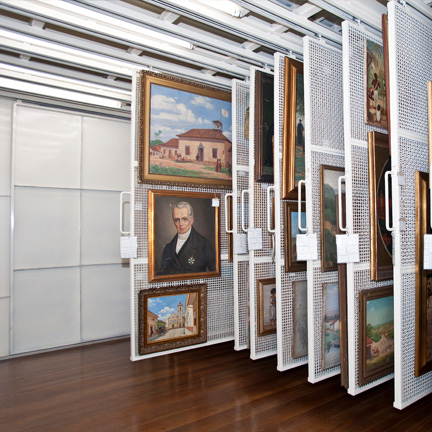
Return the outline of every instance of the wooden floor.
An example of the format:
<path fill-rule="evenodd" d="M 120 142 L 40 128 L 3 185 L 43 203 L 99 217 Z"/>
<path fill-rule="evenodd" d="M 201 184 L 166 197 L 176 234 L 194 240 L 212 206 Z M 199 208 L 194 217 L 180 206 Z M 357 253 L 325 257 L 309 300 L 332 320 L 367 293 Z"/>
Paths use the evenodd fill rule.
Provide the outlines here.
<path fill-rule="evenodd" d="M 355 397 L 350 396 L 340 387 L 339 376 L 314 384 L 307 383 L 307 365 L 283 373 L 276 371 L 276 356 L 256 361 L 250 360 L 248 351 L 234 352 L 232 342 L 134 362 L 129 361 L 129 340 L 113 342 L 0 361 L 0 432 L 37 431 L 45 432 L 84 431 L 227 431 L 432 431 L 432 394 L 402 411 L 393 408 L 393 381 Z"/>

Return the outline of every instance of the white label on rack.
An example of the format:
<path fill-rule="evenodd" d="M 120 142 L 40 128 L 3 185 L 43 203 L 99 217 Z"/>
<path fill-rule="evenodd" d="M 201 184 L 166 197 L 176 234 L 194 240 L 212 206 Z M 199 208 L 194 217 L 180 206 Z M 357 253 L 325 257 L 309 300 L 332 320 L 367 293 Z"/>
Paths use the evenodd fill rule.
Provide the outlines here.
<path fill-rule="evenodd" d="M 215 207 L 219 207 L 219 199 L 217 198 L 213 198 L 212 201 L 212 206 Z"/>
<path fill-rule="evenodd" d="M 344 263 L 352 263 L 360 261 L 359 254 L 359 234 L 353 234 L 349 235 L 345 234 L 340 235 L 336 235 L 337 255 L 337 262 L 341 264 Z"/>
<path fill-rule="evenodd" d="M 249 229 L 247 233 L 248 237 L 248 249 L 251 250 L 257 250 L 262 249 L 262 228 L 256 228 L 254 229 Z"/>
<path fill-rule="evenodd" d="M 432 270 L 432 235 L 430 234 L 425 234 L 424 237 L 424 250 L 423 269 L 426 270 Z"/>
<path fill-rule="evenodd" d="M 316 232 L 312 234 L 297 234 L 296 237 L 297 259 L 299 261 L 315 260 L 318 258 L 317 245 L 317 237 Z"/>
<path fill-rule="evenodd" d="M 120 248 L 121 258 L 137 258 L 137 237 L 127 236 L 129 237 L 120 237 Z"/>
<path fill-rule="evenodd" d="M 236 254 L 246 254 L 247 252 L 247 238 L 246 234 L 242 233 L 235 233 L 233 239 L 234 240 L 233 247 L 233 253 Z"/>

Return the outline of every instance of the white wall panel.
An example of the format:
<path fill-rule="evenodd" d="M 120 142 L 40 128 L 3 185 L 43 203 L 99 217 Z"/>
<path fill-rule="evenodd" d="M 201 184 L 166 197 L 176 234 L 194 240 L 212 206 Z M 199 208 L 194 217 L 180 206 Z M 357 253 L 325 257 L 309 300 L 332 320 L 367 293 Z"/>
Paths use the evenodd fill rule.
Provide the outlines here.
<path fill-rule="evenodd" d="M 0 356 L 7 356 L 10 354 L 9 349 L 9 298 L 0 298 Z"/>
<path fill-rule="evenodd" d="M 93 340 L 117 336 L 126 335 L 130 333 L 130 310 L 129 271 L 129 267 L 120 265 L 103 265 L 101 266 L 94 266 L 82 267 L 81 272 L 82 321 L 82 337 L 83 341 Z"/>
<path fill-rule="evenodd" d="M 130 191 L 130 124 L 129 122 L 87 117 L 83 117 L 82 169 L 82 189 L 88 189 Z"/>
<path fill-rule="evenodd" d="M 81 116 L 67 113 L 63 113 L 37 108 L 19 106 L 17 110 L 15 136 L 15 160 L 14 173 L 16 185 L 73 188 L 79 188 L 80 184 L 81 134 Z"/>
<path fill-rule="evenodd" d="M 0 196 L 0 269 L 0 297 L 5 297 L 9 296 L 9 284 L 10 262 L 9 254 L 10 250 L 10 198 Z"/>
<path fill-rule="evenodd" d="M 91 191 L 82 191 L 81 194 L 81 265 L 120 263 L 123 261 L 120 257 L 119 207 L 119 192 Z M 125 229 L 128 230 L 129 222 L 128 224 L 129 216 L 125 213 Z"/>
<path fill-rule="evenodd" d="M 11 158 L 11 148 L 12 114 L 13 105 L 12 101 L 5 99 L 0 99 L 0 195 L 10 195 Z"/>
<path fill-rule="evenodd" d="M 13 354 L 61 346 L 80 342 L 80 273 L 79 268 L 66 268 L 35 270 L 18 271 L 14 273 L 13 324 L 14 331 L 13 342 Z"/>
<path fill-rule="evenodd" d="M 16 188 L 15 195 L 14 269 L 71 266 L 79 265 L 79 214 L 80 196 L 79 191 L 59 189 Z"/>

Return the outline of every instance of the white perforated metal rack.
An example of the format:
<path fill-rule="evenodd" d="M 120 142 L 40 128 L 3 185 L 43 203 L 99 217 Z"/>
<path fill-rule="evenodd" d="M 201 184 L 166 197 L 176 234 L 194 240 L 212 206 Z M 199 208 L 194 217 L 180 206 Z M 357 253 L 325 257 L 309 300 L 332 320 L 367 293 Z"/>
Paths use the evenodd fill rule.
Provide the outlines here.
<path fill-rule="evenodd" d="M 245 136 L 245 128 L 249 89 L 249 82 L 233 80 L 232 91 L 233 127 L 233 145 L 232 149 L 233 169 L 232 173 L 233 181 L 233 234 L 240 233 L 242 224 L 241 220 L 242 216 L 241 201 L 242 192 L 249 189 L 249 141 Z M 235 343 L 234 348 L 240 350 L 248 348 L 248 326 L 249 322 L 248 305 L 248 272 L 249 254 L 233 254 L 234 294 L 234 339 Z"/>
<path fill-rule="evenodd" d="M 358 350 L 359 338 L 359 292 L 366 289 L 377 288 L 392 284 L 391 280 L 376 282 L 370 280 L 370 241 L 368 164 L 367 133 L 374 130 L 387 134 L 386 129 L 364 124 L 364 79 L 365 70 L 364 62 L 365 56 L 364 40 L 368 39 L 382 46 L 382 38 L 369 32 L 362 25 L 344 22 L 342 26 L 343 32 L 344 121 L 345 139 L 346 210 L 348 234 L 359 233 L 359 241 L 360 262 L 347 264 L 347 303 L 349 378 L 348 393 L 355 395 L 392 378 L 393 373 L 363 386 L 358 385 L 359 354 Z"/>
<path fill-rule="evenodd" d="M 249 209 L 249 223 L 246 229 L 255 228 L 262 228 L 262 249 L 249 251 L 249 289 L 250 343 L 250 358 L 255 359 L 266 357 L 277 353 L 276 345 L 277 343 L 276 334 L 261 336 L 258 335 L 257 305 L 257 281 L 261 279 L 275 277 L 275 267 L 272 256 L 271 237 L 268 231 L 268 226 L 267 222 L 269 217 L 266 206 L 268 189 L 271 185 L 267 183 L 257 183 L 255 180 L 255 152 L 254 152 L 255 140 L 255 71 L 262 71 L 269 74 L 273 74 L 270 70 L 251 67 L 250 72 L 251 79 L 250 84 L 249 156 L 249 199 L 248 203 Z"/>
<path fill-rule="evenodd" d="M 333 283 L 338 281 L 338 275 L 336 271 L 321 273 L 320 262 L 321 258 L 320 247 L 320 164 L 344 168 L 343 113 L 342 82 L 342 51 L 329 46 L 323 42 L 304 37 L 304 88 L 305 110 L 305 152 L 306 184 L 306 214 L 308 234 L 316 233 L 318 240 L 318 260 L 307 262 L 308 308 L 308 348 L 309 382 L 314 383 L 340 373 L 340 365 L 323 369 L 322 364 L 322 333 L 323 311 L 323 283 Z"/>
<path fill-rule="evenodd" d="M 394 287 L 395 329 L 395 396 L 394 407 L 402 409 L 426 395 L 432 392 L 432 371 L 416 378 L 414 374 L 415 354 L 415 198 L 415 171 L 428 172 L 428 156 L 427 81 L 432 80 L 432 26 L 431 15 L 427 18 L 408 5 L 402 5 L 391 1 L 388 5 L 389 27 L 389 64 L 391 91 L 395 96 L 391 98 L 392 170 L 396 174 L 401 168 L 406 184 L 400 187 L 396 176 L 392 175 L 392 201 L 393 221 L 399 221 L 401 217 L 406 218 L 406 230 L 402 230 L 398 223 L 395 224 L 394 241 Z"/>
<path fill-rule="evenodd" d="M 275 72 L 274 79 L 275 91 L 274 95 L 275 105 L 275 131 L 274 144 L 274 148 L 279 150 L 274 152 L 274 166 L 280 168 L 275 170 L 274 176 L 275 212 L 275 263 L 276 279 L 277 343 L 277 357 L 278 359 L 277 368 L 280 372 L 307 363 L 307 356 L 293 359 L 292 352 L 294 334 L 293 317 L 293 281 L 302 281 L 307 279 L 306 272 L 286 273 L 284 263 L 284 216 L 283 203 L 280 198 L 281 196 L 281 187 L 283 132 L 283 117 L 284 85 L 285 67 L 284 63 L 285 57 L 283 54 L 275 53 Z"/>
<path fill-rule="evenodd" d="M 135 161 L 135 166 L 133 182 L 134 191 L 132 195 L 132 209 L 131 234 L 137 236 L 138 246 L 137 258 L 131 260 L 131 360 L 138 360 L 218 343 L 234 340 L 234 319 L 233 306 L 234 302 L 233 283 L 233 264 L 227 261 L 228 241 L 225 224 L 225 195 L 228 190 L 211 190 L 221 194 L 220 207 L 221 205 L 220 232 L 221 258 L 221 277 L 205 279 L 199 279 L 158 283 L 148 283 L 148 190 L 200 191 L 205 192 L 209 189 L 159 185 L 141 184 L 137 183 L 137 165 Z M 207 343 L 161 352 L 153 354 L 141 355 L 138 350 L 138 295 L 140 291 L 152 288 L 170 286 L 181 286 L 196 283 L 207 283 Z M 135 160 L 137 160 L 138 126 L 138 90 L 139 82 L 137 73 L 133 78 L 132 99 L 133 103 L 132 110 L 133 140 Z"/>

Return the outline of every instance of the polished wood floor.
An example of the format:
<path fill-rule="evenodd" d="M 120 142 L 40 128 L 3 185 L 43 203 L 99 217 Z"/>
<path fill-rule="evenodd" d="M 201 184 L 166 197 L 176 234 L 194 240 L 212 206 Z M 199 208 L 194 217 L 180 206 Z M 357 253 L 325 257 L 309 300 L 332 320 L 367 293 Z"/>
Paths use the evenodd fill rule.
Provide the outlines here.
<path fill-rule="evenodd" d="M 314 384 L 307 383 L 307 365 L 282 373 L 277 371 L 275 356 L 252 362 L 247 351 L 235 352 L 231 342 L 136 362 L 129 362 L 129 340 L 111 342 L 25 357 L 0 361 L 0 432 L 36 431 L 46 432 L 83 431 L 205 431 L 266 431 L 432 431 L 432 394 L 402 411 L 393 408 L 393 381 L 355 397 L 350 396 L 340 386 L 339 376 Z"/>

